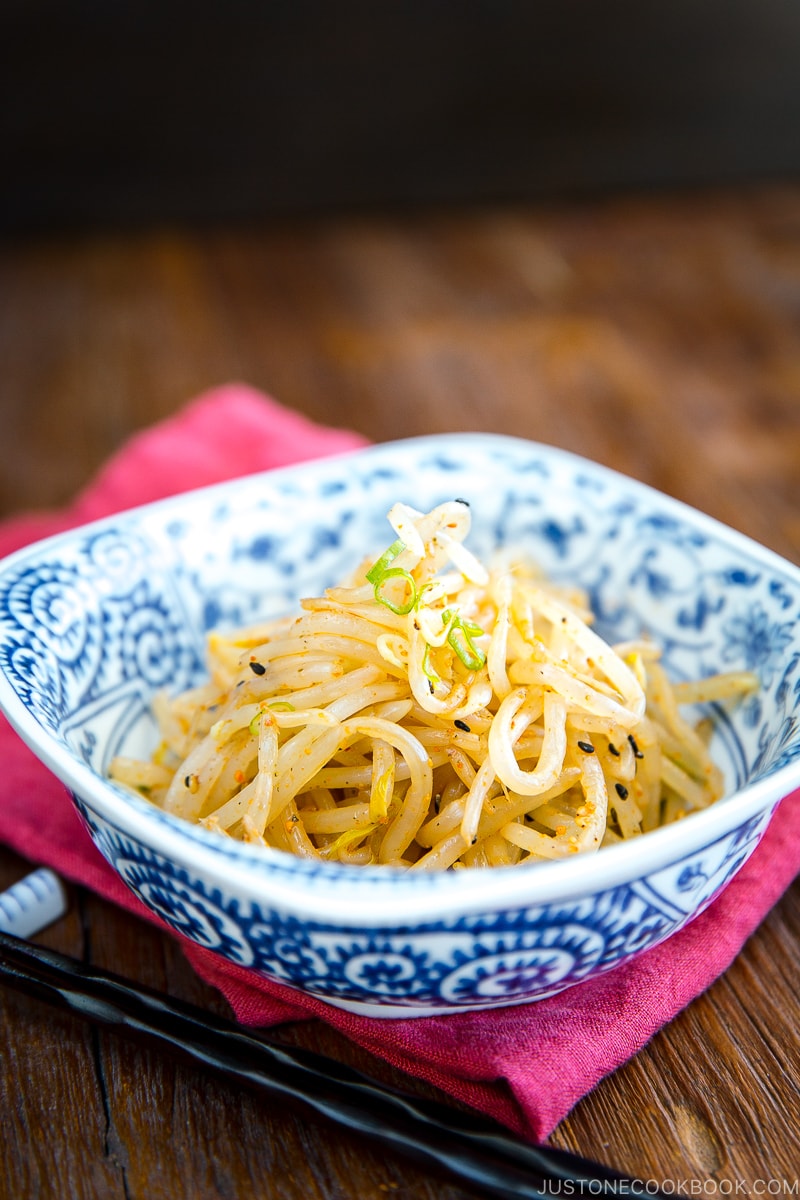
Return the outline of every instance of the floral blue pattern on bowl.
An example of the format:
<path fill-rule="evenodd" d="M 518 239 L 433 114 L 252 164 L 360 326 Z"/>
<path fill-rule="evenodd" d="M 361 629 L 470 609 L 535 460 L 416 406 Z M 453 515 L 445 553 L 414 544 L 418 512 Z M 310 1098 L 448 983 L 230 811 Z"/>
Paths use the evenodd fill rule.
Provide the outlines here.
<path fill-rule="evenodd" d="M 129 512 L 38 544 L 0 563 L 0 703 L 23 737 L 66 784 L 95 843 L 131 889 L 174 929 L 244 966 L 357 1011 L 406 1016 L 526 1002 L 590 978 L 668 937 L 708 905 L 750 856 L 780 799 L 800 783 L 800 571 L 754 543 L 653 490 L 562 451 L 512 438 L 465 434 L 409 440 L 221 485 Z M 499 546 L 515 546 L 535 557 L 552 577 L 587 589 L 602 633 L 615 641 L 648 632 L 663 645 L 666 668 L 678 679 L 739 667 L 757 672 L 762 688 L 733 710 L 717 709 L 714 751 L 725 772 L 727 797 L 711 809 L 631 843 L 576 860 L 528 867 L 424 875 L 303 860 L 233 842 L 173 818 L 107 781 L 107 766 L 114 753 L 147 754 L 157 739 L 148 704 L 157 689 L 180 690 L 203 678 L 207 633 L 293 609 L 301 596 L 318 593 L 388 542 L 387 510 L 399 498 L 424 509 L 457 495 L 470 500 L 474 520 L 469 545 L 483 557 Z"/>

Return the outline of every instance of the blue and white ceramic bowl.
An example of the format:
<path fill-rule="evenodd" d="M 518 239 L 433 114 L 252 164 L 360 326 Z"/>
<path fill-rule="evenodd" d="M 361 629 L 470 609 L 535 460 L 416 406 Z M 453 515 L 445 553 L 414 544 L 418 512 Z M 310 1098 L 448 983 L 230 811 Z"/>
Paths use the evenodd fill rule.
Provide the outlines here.
<path fill-rule="evenodd" d="M 0 563 L 0 703 L 21 735 L 66 785 L 96 845 L 131 889 L 171 927 L 242 966 L 360 1013 L 409 1016 L 507 1005 L 541 998 L 606 971 L 673 934 L 709 904 L 753 852 L 779 800 L 800 783 L 800 570 L 712 520 L 617 474 L 552 448 L 504 437 L 465 434 L 409 440 L 241 480 L 141 508 L 38 544 Z M 207 632 L 293 609 L 301 596 L 319 592 L 387 543 L 386 511 L 399 498 L 426 509 L 454 495 L 470 499 L 474 520 L 469 545 L 483 556 L 499 545 L 523 547 L 556 579 L 575 581 L 589 591 L 602 633 L 619 640 L 647 631 L 662 642 L 667 668 L 679 679 L 736 667 L 756 671 L 762 688 L 729 714 L 719 710 L 714 751 L 727 780 L 727 799 L 672 826 L 586 857 L 532 867 L 421 874 L 311 862 L 233 842 L 162 813 L 107 781 L 107 766 L 115 753 L 148 754 L 157 740 L 148 705 L 156 689 L 181 689 L 201 679 Z"/>

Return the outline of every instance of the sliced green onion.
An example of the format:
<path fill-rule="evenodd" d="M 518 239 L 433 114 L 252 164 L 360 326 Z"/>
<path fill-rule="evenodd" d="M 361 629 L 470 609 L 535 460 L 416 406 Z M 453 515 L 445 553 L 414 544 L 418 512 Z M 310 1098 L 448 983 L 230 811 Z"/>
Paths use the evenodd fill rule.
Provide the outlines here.
<path fill-rule="evenodd" d="M 248 727 L 251 735 L 255 737 L 259 735 L 261 718 L 271 711 L 294 712 L 295 708 L 292 704 L 286 701 L 273 701 L 266 704 L 262 704 L 259 710 L 250 722 Z"/>
<path fill-rule="evenodd" d="M 384 605 L 397 615 L 407 615 L 414 608 L 417 598 L 416 584 L 410 573 L 400 568 L 390 568 L 384 572 L 378 581 L 374 583 L 374 593 L 376 601 Z M 396 578 L 403 578 L 409 587 L 407 598 L 402 603 L 398 604 L 384 594 L 383 589 L 387 581 Z"/>
<path fill-rule="evenodd" d="M 366 574 L 367 581 L 372 584 L 376 601 L 384 605 L 397 615 L 407 615 L 414 607 L 417 602 L 417 593 L 416 584 L 410 573 L 400 568 L 394 568 L 390 565 L 405 548 L 405 543 L 398 538 L 375 562 Z M 403 578 L 408 586 L 408 599 L 397 605 L 384 591 L 386 581 L 395 578 Z"/>
<path fill-rule="evenodd" d="M 480 636 L 484 632 L 480 626 L 447 609 L 442 614 L 443 623 L 450 625 L 447 642 L 463 664 L 471 671 L 477 671 L 486 663 L 486 653 L 474 644 L 473 638 Z"/>
<path fill-rule="evenodd" d="M 465 666 L 472 671 L 478 671 L 486 662 L 486 655 L 483 650 L 475 646 L 470 637 L 464 630 L 454 627 L 448 638 L 448 643 Z"/>
<path fill-rule="evenodd" d="M 421 667 L 423 672 L 430 682 L 434 684 L 441 683 L 441 677 L 434 667 L 431 661 L 431 656 L 433 647 L 427 642 L 423 654 Z"/>
<path fill-rule="evenodd" d="M 366 574 L 367 581 L 375 585 L 381 581 L 390 565 L 394 560 L 405 548 L 405 544 L 402 540 L 398 539 L 379 557 Z"/>

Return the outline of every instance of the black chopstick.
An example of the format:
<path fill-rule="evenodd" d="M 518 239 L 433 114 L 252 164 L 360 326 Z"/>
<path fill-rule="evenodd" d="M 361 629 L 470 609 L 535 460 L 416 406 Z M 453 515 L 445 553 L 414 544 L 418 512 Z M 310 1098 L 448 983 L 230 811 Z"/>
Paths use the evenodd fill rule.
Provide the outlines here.
<path fill-rule="evenodd" d="M 641 1182 L 557 1148 L 527 1144 L 492 1120 L 425 1098 L 394 1090 L 334 1060 L 304 1049 L 265 1040 L 218 1016 L 0 931 L 0 982 L 117 1032 L 156 1041 L 178 1056 L 214 1069 L 236 1083 L 291 1102 L 305 1112 L 322 1117 L 418 1162 L 453 1176 L 471 1188 L 503 1200 L 549 1197 L 560 1192 L 590 1195 L 634 1194 L 657 1198 L 662 1194 Z"/>

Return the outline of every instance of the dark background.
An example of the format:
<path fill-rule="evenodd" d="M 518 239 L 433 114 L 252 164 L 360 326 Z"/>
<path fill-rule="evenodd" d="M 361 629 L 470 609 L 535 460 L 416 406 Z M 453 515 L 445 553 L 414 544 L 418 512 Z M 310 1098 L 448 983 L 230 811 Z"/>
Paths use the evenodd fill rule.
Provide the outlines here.
<path fill-rule="evenodd" d="M 6 0 L 0 9 L 0 229 L 13 232 L 54 227 L 245 218 L 336 209 L 527 200 L 627 189 L 726 183 L 800 175 L 800 4 L 793 0 L 676 0 L 659 4 L 621 0 L 412 0 L 406 3 L 308 0 L 234 0 L 226 4 L 140 0 Z"/>

